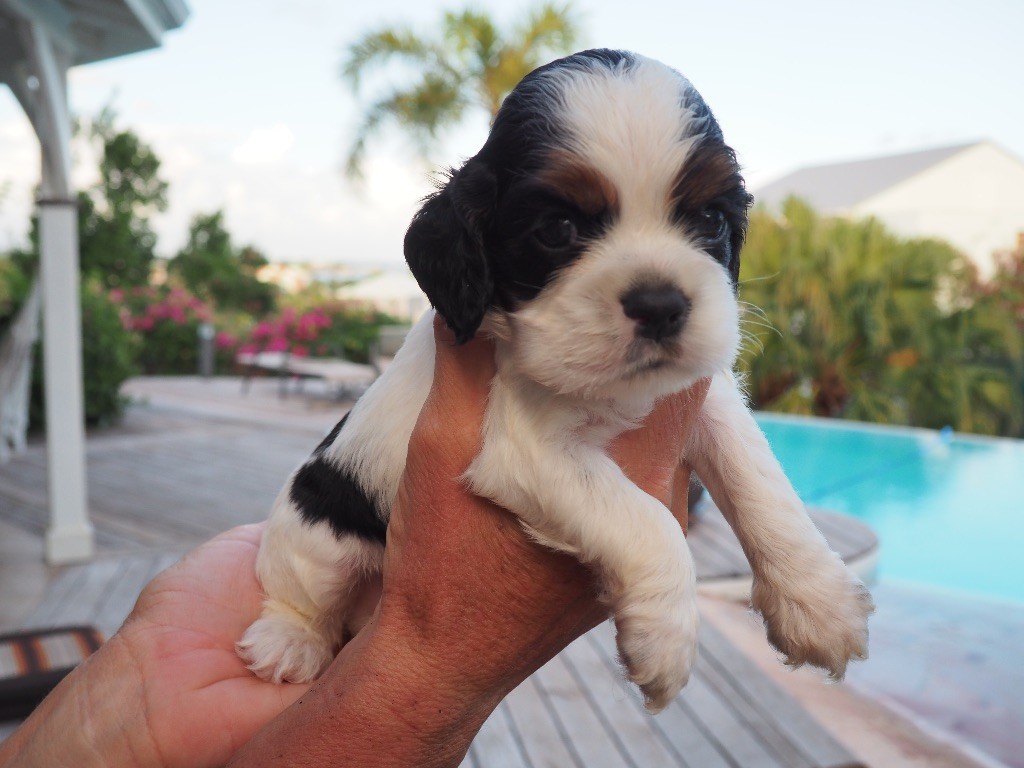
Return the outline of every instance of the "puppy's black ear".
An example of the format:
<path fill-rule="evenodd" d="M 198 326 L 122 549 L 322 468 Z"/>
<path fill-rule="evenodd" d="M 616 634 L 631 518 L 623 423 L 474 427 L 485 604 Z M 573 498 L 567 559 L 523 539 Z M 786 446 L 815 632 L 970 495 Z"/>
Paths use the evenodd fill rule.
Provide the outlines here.
<path fill-rule="evenodd" d="M 410 269 L 432 304 L 445 320 L 461 345 L 473 337 L 494 299 L 494 283 L 490 262 L 485 249 L 484 232 L 490 221 L 496 202 L 497 186 L 494 174 L 479 160 L 471 159 L 460 170 L 451 172 L 446 185 L 427 199 L 414 217 L 405 237 L 404 252 Z"/>
<path fill-rule="evenodd" d="M 735 207 L 737 212 L 735 220 L 732 224 L 730 236 L 730 252 L 731 257 L 728 268 L 732 281 L 734 291 L 738 291 L 741 260 L 741 254 L 745 241 L 749 223 L 749 211 L 753 204 L 754 197 L 741 188 L 741 192 L 738 196 Z"/>

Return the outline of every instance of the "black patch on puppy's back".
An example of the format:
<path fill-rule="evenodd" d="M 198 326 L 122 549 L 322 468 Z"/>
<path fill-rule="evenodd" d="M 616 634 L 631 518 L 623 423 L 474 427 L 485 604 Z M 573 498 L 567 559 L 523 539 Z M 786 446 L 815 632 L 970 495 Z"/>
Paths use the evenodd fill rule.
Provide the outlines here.
<path fill-rule="evenodd" d="M 352 472 L 339 466 L 326 455 L 328 449 L 334 442 L 349 417 L 347 413 L 318 446 L 310 458 L 296 473 L 292 480 L 289 496 L 305 523 L 327 522 L 338 539 L 350 534 L 371 542 L 385 543 L 387 523 L 383 521 L 375 503 L 363 490 Z"/>
<path fill-rule="evenodd" d="M 341 419 L 332 429 L 328 434 L 314 450 L 313 455 L 319 455 L 326 451 L 334 442 L 346 423 L 351 412 L 347 412 Z"/>

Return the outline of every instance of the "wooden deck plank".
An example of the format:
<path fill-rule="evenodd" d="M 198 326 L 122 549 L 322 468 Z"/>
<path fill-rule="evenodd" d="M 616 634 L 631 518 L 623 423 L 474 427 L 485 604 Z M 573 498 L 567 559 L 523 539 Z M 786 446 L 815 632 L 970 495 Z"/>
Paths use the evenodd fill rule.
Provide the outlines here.
<path fill-rule="evenodd" d="M 588 768 L 617 768 L 625 764 L 625 757 L 618 744 L 607 731 L 587 698 L 586 690 L 572 674 L 563 658 L 560 654 L 541 669 L 533 678 L 543 692 L 548 702 L 562 726 L 565 736 L 580 764 Z"/>
<path fill-rule="evenodd" d="M 505 700 L 508 713 L 522 741 L 522 745 L 529 763 L 534 768 L 568 768 L 568 766 L 586 767 L 579 762 L 567 744 L 559 725 L 544 702 L 532 676 L 518 686 Z"/>
<path fill-rule="evenodd" d="M 701 630 L 708 641 L 704 647 L 706 660 L 748 702 L 757 709 L 768 725 L 775 729 L 802 752 L 810 763 L 818 768 L 865 768 L 852 755 L 815 721 L 813 717 L 786 692 L 761 672 L 756 665 L 734 646 L 714 627 L 707 625 Z"/>
<path fill-rule="evenodd" d="M 89 611 L 93 610 L 101 589 L 125 567 L 122 560 L 110 558 L 96 561 L 85 567 L 71 568 L 61 573 L 44 601 L 26 620 L 25 626 L 29 628 L 43 628 L 61 624 L 88 623 L 91 617 Z"/>
<path fill-rule="evenodd" d="M 699 661 L 696 673 L 674 706 L 696 724 L 697 730 L 726 758 L 726 764 L 744 766 L 774 765 L 789 768 L 810 765 L 820 768 L 864 768 L 850 753 L 830 736 L 799 703 L 766 676 L 716 629 L 705 621 L 701 628 Z M 613 630 L 608 622 L 591 631 L 588 637 L 613 663 Z M 716 764 L 714 754 L 697 740 L 688 750 L 678 749 L 683 758 L 701 756 L 692 764 L 701 768 Z M 656 725 L 668 724 L 665 711 L 652 719 Z M 726 710 L 713 716 L 710 712 L 721 708 L 708 706 L 715 698 Z M 751 738 L 761 740 L 759 745 L 751 744 Z"/>
<path fill-rule="evenodd" d="M 815 510 L 813 517 L 815 524 L 837 552 L 845 559 L 861 556 L 877 547 L 877 538 L 868 526 L 841 515 L 823 510 Z"/>
<path fill-rule="evenodd" d="M 693 555 L 699 581 L 709 581 L 747 578 L 751 576 L 750 567 L 735 535 L 719 510 L 710 499 L 705 499 L 701 504 L 698 517 L 691 523 L 688 540 Z M 812 520 L 825 537 L 831 548 L 847 562 L 864 557 L 877 549 L 878 539 L 869 526 L 850 517 L 812 508 L 808 511 Z"/>
<path fill-rule="evenodd" d="M 687 768 L 735 768 L 735 764 L 727 758 L 728 751 L 710 734 L 700 727 L 690 711 L 685 707 L 675 704 L 668 707 L 653 719 L 653 725 L 660 735 L 673 749 Z"/>
<path fill-rule="evenodd" d="M 728 758 L 728 751 L 711 734 L 700 727 L 690 711 L 686 707 L 670 706 L 653 718 L 643 714 L 647 721 L 669 747 L 678 759 L 678 763 L 689 768 L 735 768 L 735 763 Z M 597 636 L 599 648 L 606 660 L 621 677 L 616 660 L 610 656 L 610 650 L 614 645 L 613 632 L 610 623 L 605 623 L 593 630 L 591 634 Z M 644 712 L 636 700 L 635 705 L 639 711 Z"/>
<path fill-rule="evenodd" d="M 521 739 L 516 732 L 504 701 L 485 722 L 473 742 L 470 752 L 475 762 L 482 768 L 531 768 L 522 746 Z"/>
<path fill-rule="evenodd" d="M 736 537 L 728 526 L 719 510 L 711 505 L 706 505 L 698 520 L 691 526 L 690 543 L 691 549 L 705 549 L 714 554 L 716 569 L 703 573 L 698 570 L 697 574 L 699 579 L 722 578 L 735 578 L 750 574 L 749 565 Z"/>
<path fill-rule="evenodd" d="M 573 643 L 563 653 L 567 663 L 588 691 L 588 697 L 604 726 L 616 742 L 625 759 L 623 764 L 637 768 L 652 766 L 676 766 L 683 765 L 679 757 L 662 741 L 659 731 L 653 727 L 650 716 L 645 713 L 637 693 L 627 688 L 618 669 L 601 650 L 599 641 L 591 632 Z"/>
<path fill-rule="evenodd" d="M 167 567 L 169 557 L 172 563 L 178 559 L 177 553 L 170 555 L 155 553 L 129 557 L 127 567 L 110 589 L 107 595 L 98 607 L 98 611 L 92 623 L 108 637 L 120 628 L 128 614 L 132 610 L 139 595 L 147 584 L 161 571 Z"/>
<path fill-rule="evenodd" d="M 723 677 L 717 668 L 708 661 L 707 654 L 698 661 L 697 675 L 714 692 L 718 700 L 728 704 L 739 727 L 756 739 L 784 768 L 814 768 L 813 764 L 800 749 L 798 745 L 793 744 L 765 717 L 765 713 L 746 698 L 742 691 L 732 686 L 730 681 Z"/>
<path fill-rule="evenodd" d="M 745 724 L 737 715 L 734 708 L 721 698 L 702 676 L 698 665 L 685 689 L 673 705 L 682 708 L 706 732 L 710 734 L 727 752 L 732 762 L 745 768 L 801 768 L 781 761 L 761 743 L 756 734 L 747 729 Z"/>

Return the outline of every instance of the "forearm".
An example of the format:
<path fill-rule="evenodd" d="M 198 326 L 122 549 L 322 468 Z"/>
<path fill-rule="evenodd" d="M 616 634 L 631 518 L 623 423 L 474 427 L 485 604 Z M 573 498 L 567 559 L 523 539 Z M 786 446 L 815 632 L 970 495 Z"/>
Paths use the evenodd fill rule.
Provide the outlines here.
<path fill-rule="evenodd" d="M 10 738 L 0 745 L 0 768 L 15 768 L 41 766 L 54 767 L 127 766 L 131 768 L 160 765 L 149 740 L 144 708 L 141 704 L 141 683 L 135 665 L 126 649 L 119 647 L 119 640 L 113 639 L 67 676 Z"/>
<path fill-rule="evenodd" d="M 319 684 L 254 737 L 233 759 L 230 766 L 304 766 L 357 765 L 363 767 L 409 765 L 436 768 L 459 765 L 481 725 L 506 691 L 470 692 L 455 684 L 455 673 L 433 667 L 425 655 L 401 643 L 393 643 L 369 627 L 347 647 Z"/>

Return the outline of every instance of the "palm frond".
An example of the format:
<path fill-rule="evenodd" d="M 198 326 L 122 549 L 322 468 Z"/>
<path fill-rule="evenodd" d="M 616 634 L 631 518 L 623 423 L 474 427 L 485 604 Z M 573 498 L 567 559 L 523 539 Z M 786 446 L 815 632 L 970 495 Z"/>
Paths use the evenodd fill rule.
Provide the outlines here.
<path fill-rule="evenodd" d="M 410 30 L 401 29 L 385 29 L 368 34 L 350 46 L 342 66 L 342 77 L 357 91 L 365 74 L 371 69 L 381 66 L 395 59 L 403 59 L 418 67 L 426 66 L 435 67 L 444 57 L 440 54 L 437 44 L 424 40 Z"/>
<path fill-rule="evenodd" d="M 523 53 L 524 58 L 535 67 L 540 63 L 539 58 L 546 53 L 570 53 L 575 47 L 578 41 L 580 25 L 570 3 L 558 5 L 549 1 L 530 14 L 525 23 L 515 31 L 514 38 L 519 41 L 517 46 Z"/>
<path fill-rule="evenodd" d="M 445 42 L 450 46 L 451 50 L 477 71 L 482 71 L 492 60 L 500 46 L 500 36 L 492 19 L 487 15 L 478 11 L 468 9 L 458 13 L 449 12 L 445 14 L 443 25 Z"/>
<path fill-rule="evenodd" d="M 422 155 L 426 154 L 429 145 L 443 127 L 459 121 L 468 105 L 459 83 L 436 73 L 427 73 L 421 81 L 407 88 L 396 90 L 368 107 L 346 159 L 346 174 L 353 179 L 361 176 L 367 141 L 382 128 L 385 123 L 392 122 L 406 130 L 416 142 L 418 151 Z"/>

